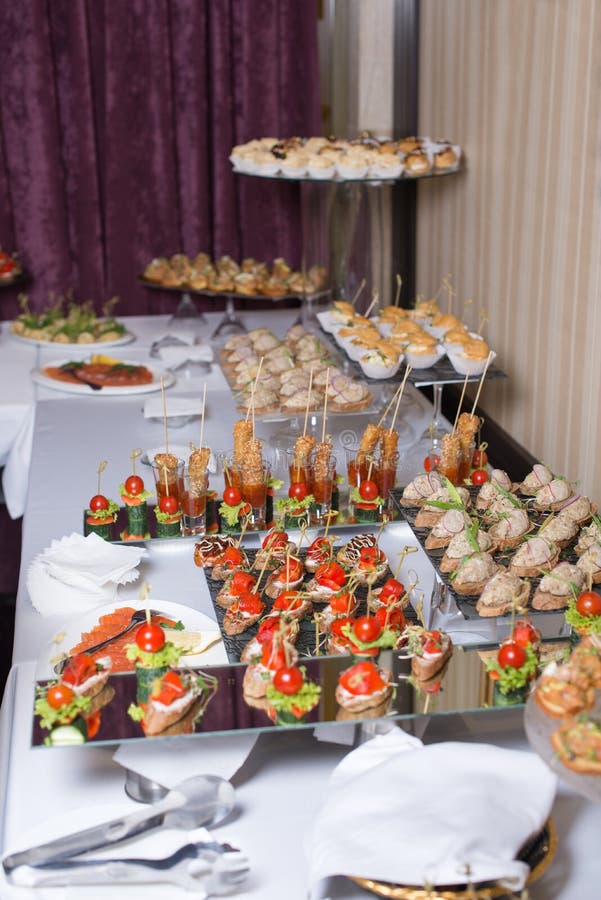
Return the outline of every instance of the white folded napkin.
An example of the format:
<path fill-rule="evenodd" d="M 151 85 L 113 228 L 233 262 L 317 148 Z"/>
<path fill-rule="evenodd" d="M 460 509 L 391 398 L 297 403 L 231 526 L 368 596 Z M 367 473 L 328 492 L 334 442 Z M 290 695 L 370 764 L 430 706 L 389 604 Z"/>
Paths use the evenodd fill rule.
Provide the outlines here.
<path fill-rule="evenodd" d="M 184 780 L 199 774 L 209 774 L 219 776 L 229 780 L 244 763 L 254 747 L 258 734 L 204 735 L 201 752 L 197 741 L 191 741 L 185 738 L 171 738 L 167 741 L 140 741 L 122 744 L 114 755 L 113 760 L 122 766 L 163 786 L 171 789 Z"/>
<path fill-rule="evenodd" d="M 178 397 L 168 396 L 166 399 L 166 413 L 168 418 L 184 416 L 200 416 L 202 413 L 202 396 L 186 397 Z M 163 418 L 163 404 L 162 397 L 157 394 L 146 399 L 144 405 L 144 418 Z M 205 408 L 205 417 L 208 411 Z"/>
<path fill-rule="evenodd" d="M 27 586 L 32 604 L 42 615 L 54 615 L 81 612 L 109 602 L 116 598 L 118 585 L 134 581 L 140 576 L 137 567 L 147 551 L 143 548 L 110 544 L 94 533 L 85 537 L 78 533 L 74 533 L 55 541 L 32 561 L 27 572 Z"/>
<path fill-rule="evenodd" d="M 160 353 L 161 359 L 166 366 L 171 369 L 175 368 L 187 362 L 195 362 L 212 363 L 214 356 L 213 350 L 209 345 L 203 344 L 189 346 L 165 346 L 160 349 Z"/>
<path fill-rule="evenodd" d="M 391 732 L 366 743 L 343 759 L 333 774 L 307 846 L 310 868 L 310 882 L 314 887 L 321 879 L 337 875 L 352 875 L 406 885 L 443 884 L 465 884 L 470 878 L 473 883 L 500 880 L 514 891 L 522 889 L 529 871 L 528 866 L 514 858 L 525 841 L 540 831 L 549 815 L 555 794 L 556 778 L 536 755 L 484 745 L 453 742 L 418 747 L 402 732 Z"/>

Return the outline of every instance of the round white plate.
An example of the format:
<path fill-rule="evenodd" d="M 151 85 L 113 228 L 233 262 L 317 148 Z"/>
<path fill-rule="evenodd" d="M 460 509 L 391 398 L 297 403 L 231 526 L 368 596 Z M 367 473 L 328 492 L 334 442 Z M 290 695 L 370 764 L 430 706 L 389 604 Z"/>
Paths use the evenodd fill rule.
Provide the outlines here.
<path fill-rule="evenodd" d="M 65 348 L 70 349 L 79 349 L 95 351 L 105 348 L 120 346 L 128 344 L 136 340 L 136 336 L 127 330 L 121 337 L 111 341 L 94 342 L 90 343 L 78 342 L 67 343 L 52 341 L 47 341 L 25 337 L 9 330 L 8 333 L 11 339 L 15 341 L 26 345 L 57 349 Z"/>
<path fill-rule="evenodd" d="M 174 384 L 176 380 L 172 372 L 147 363 L 143 363 L 124 359 L 119 361 L 133 366 L 145 365 L 151 372 L 153 376 L 153 381 L 147 384 L 127 386 L 106 386 L 99 390 L 93 390 L 89 385 L 82 383 L 73 383 L 60 381 L 47 376 L 42 369 L 33 369 L 31 375 L 33 381 L 42 386 L 62 392 L 88 396 L 94 395 L 107 396 L 135 395 L 157 391 L 161 390 L 161 375 L 166 388 Z M 62 359 L 52 362 L 53 367 L 59 367 L 72 360 Z"/>
<path fill-rule="evenodd" d="M 101 616 L 108 615 L 121 607 L 132 607 L 136 609 L 143 609 L 145 604 L 138 600 L 123 599 L 91 610 L 67 623 L 57 634 L 55 639 L 46 647 L 39 658 L 36 673 L 36 680 L 42 680 L 56 677 L 54 666 L 56 660 L 62 653 L 66 653 L 80 641 L 83 633 L 88 632 L 98 623 Z M 181 621 L 188 631 L 205 632 L 219 632 L 219 627 L 217 622 L 193 608 L 177 603 L 149 598 L 148 602 L 149 608 L 177 621 Z M 193 667 L 228 664 L 227 654 L 222 640 L 200 654 L 181 656 L 180 667 Z M 135 629 L 132 629 L 132 640 Z"/>

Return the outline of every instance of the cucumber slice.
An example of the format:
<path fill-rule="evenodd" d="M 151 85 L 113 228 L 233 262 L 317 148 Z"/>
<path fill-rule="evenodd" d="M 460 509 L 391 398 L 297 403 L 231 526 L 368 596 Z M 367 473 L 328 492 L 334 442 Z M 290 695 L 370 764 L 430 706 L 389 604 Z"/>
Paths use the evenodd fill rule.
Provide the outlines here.
<path fill-rule="evenodd" d="M 52 730 L 47 740 L 51 746 L 66 746 L 83 744 L 87 739 L 87 727 L 83 718 L 78 717 L 74 722 L 68 725 L 59 726 Z"/>

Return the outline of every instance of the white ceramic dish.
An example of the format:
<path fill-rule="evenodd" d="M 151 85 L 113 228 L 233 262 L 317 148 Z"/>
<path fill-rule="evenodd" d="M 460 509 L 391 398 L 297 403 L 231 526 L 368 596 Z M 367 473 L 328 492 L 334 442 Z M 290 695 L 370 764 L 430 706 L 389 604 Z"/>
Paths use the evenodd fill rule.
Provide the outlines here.
<path fill-rule="evenodd" d="M 122 599 L 88 611 L 80 617 L 72 618 L 57 634 L 61 641 L 52 640 L 39 657 L 36 672 L 36 681 L 56 677 L 54 666 L 57 659 L 62 653 L 66 653 L 80 642 L 82 634 L 89 631 L 98 624 L 100 616 L 109 615 L 117 609 L 124 607 L 131 607 L 135 609 L 145 609 L 145 604 L 139 600 Z M 148 607 L 176 621 L 181 621 L 187 631 L 215 633 L 219 632 L 218 623 L 202 613 L 182 604 L 149 598 Z M 220 665 L 229 663 L 223 642 L 219 641 L 201 654 L 181 656 L 180 667 Z M 132 641 L 136 629 L 131 629 Z"/>
<path fill-rule="evenodd" d="M 93 342 L 91 343 L 78 342 L 68 343 L 53 341 L 47 341 L 30 338 L 8 331 L 10 338 L 19 343 L 27 345 L 61 350 L 64 349 L 75 349 L 87 351 L 100 351 L 106 348 L 109 348 L 126 345 L 136 340 L 135 335 L 130 332 L 126 332 L 119 338 L 112 341 Z"/>
<path fill-rule="evenodd" d="M 487 358 L 480 360 L 471 360 L 459 354 L 449 354 L 449 358 L 453 367 L 459 374 L 468 375 L 482 375 L 487 364 Z M 492 363 L 496 357 L 496 353 L 491 350 L 490 358 Z"/>
<path fill-rule="evenodd" d="M 401 354 L 397 362 L 390 366 L 384 366 L 383 364 L 371 362 L 362 358 L 358 361 L 362 370 L 367 377 L 377 379 L 386 379 L 394 376 L 398 371 L 404 356 Z"/>
<path fill-rule="evenodd" d="M 148 363 L 142 363 L 138 361 L 121 360 L 119 361 L 133 366 L 144 365 L 151 371 L 153 378 L 152 382 L 140 385 L 122 386 L 105 386 L 100 390 L 96 390 L 84 383 L 74 383 L 59 381 L 45 374 L 43 368 L 32 370 L 31 376 L 33 381 L 37 384 L 57 391 L 87 396 L 116 396 L 142 394 L 161 390 L 161 376 L 166 388 L 174 384 L 176 380 L 172 372 Z M 66 359 L 51 362 L 54 367 L 59 367 L 72 360 Z"/>
<path fill-rule="evenodd" d="M 444 350 L 440 345 L 435 353 L 421 354 L 412 353 L 411 351 L 405 350 L 405 363 L 415 369 L 420 369 L 429 368 L 435 365 L 445 354 Z"/>

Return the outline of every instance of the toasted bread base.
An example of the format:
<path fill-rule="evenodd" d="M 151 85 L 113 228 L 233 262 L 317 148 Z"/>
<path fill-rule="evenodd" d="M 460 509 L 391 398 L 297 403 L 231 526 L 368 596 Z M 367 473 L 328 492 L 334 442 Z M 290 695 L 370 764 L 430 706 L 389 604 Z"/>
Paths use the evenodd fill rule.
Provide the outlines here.
<path fill-rule="evenodd" d="M 542 591 L 539 586 L 535 592 L 532 599 L 532 608 L 538 610 L 557 610 L 567 608 L 570 597 L 567 595 L 556 595 L 550 592 Z"/>
<path fill-rule="evenodd" d="M 413 656 L 411 660 L 411 669 L 413 677 L 420 682 L 430 682 L 445 668 L 453 652 L 453 646 L 451 640 L 447 635 L 443 635 L 443 651 L 440 657 L 429 659 L 417 656 Z"/>
<path fill-rule="evenodd" d="M 557 564 L 559 556 L 558 552 L 550 561 L 543 566 L 534 566 L 514 565 L 514 560 L 511 559 L 508 570 L 519 577 L 535 577 L 540 575 L 541 571 L 548 572 Z"/>
<path fill-rule="evenodd" d="M 564 731 L 561 726 L 551 737 L 551 743 L 561 763 L 567 767 L 581 774 L 601 775 L 601 759 L 599 761 L 580 756 L 572 756 L 568 740 Z"/>
<path fill-rule="evenodd" d="M 524 583 L 518 597 L 513 599 L 508 599 L 504 601 L 499 601 L 496 605 L 483 602 L 481 596 L 476 605 L 476 609 L 481 617 L 493 617 L 503 615 L 511 611 L 513 604 L 517 600 L 517 604 L 523 607 L 527 606 L 530 592 L 530 583 Z"/>
<path fill-rule="evenodd" d="M 482 592 L 486 584 L 492 575 L 485 580 L 478 583 L 472 583 L 458 584 L 455 580 L 452 585 L 452 590 L 457 594 L 461 596 L 479 596 Z"/>

